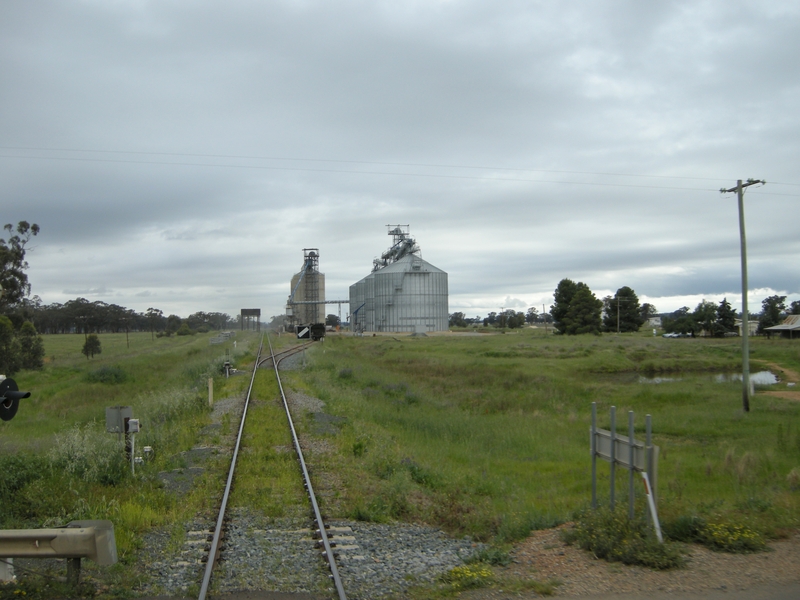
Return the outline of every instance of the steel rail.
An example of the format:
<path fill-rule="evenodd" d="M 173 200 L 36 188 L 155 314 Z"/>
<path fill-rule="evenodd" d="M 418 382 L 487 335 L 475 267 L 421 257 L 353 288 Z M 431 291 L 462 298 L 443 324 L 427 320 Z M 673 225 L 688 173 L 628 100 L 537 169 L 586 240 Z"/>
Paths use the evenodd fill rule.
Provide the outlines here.
<path fill-rule="evenodd" d="M 241 443 L 247 412 L 256 373 L 258 368 L 263 346 L 263 335 L 259 347 L 246 397 L 237 437 L 232 457 L 227 480 L 207 560 L 204 575 L 199 593 L 198 600 L 205 600 L 208 592 L 212 574 L 217 558 L 222 530 L 222 526 L 231 489 L 238 454 Z"/>
<path fill-rule="evenodd" d="M 278 362 L 274 357 L 274 352 L 268 334 L 267 339 L 271 355 L 273 356 L 273 364 L 276 377 L 291 433 L 294 447 L 299 460 L 306 489 L 313 508 L 315 520 L 321 536 L 324 549 L 324 555 L 326 559 L 340 600 L 347 599 L 341 580 L 325 526 L 315 496 L 311 480 L 302 452 L 299 441 L 293 422 L 286 397 L 283 389 L 278 369 Z"/>
<path fill-rule="evenodd" d="M 279 363 L 284 359 L 298 353 L 313 344 L 313 342 L 307 342 L 300 345 L 292 347 L 277 353 L 273 356 L 267 356 L 259 361 L 258 367 L 260 368 L 269 361 L 276 361 Z"/>

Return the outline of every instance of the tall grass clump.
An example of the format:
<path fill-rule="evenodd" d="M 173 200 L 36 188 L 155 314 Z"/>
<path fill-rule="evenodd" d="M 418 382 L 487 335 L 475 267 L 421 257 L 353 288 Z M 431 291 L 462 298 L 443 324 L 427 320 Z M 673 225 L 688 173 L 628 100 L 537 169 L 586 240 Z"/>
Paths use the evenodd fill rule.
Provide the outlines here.
<path fill-rule="evenodd" d="M 118 384 L 124 383 L 128 378 L 127 373 L 119 366 L 104 366 L 95 370 L 89 371 L 86 375 L 86 379 L 89 383 Z"/>
<path fill-rule="evenodd" d="M 618 507 L 615 511 L 605 508 L 580 512 L 573 528 L 564 530 L 563 537 L 568 544 L 576 544 L 581 548 L 591 552 L 599 558 L 630 565 L 639 565 L 661 570 L 677 568 L 683 566 L 685 562 L 680 547 L 671 542 L 660 543 L 644 519 L 629 519 L 626 507 Z"/>
<path fill-rule="evenodd" d="M 3 508 L 0 512 L 0 527 L 9 526 L 26 511 L 20 504 L 20 492 L 30 484 L 44 477 L 48 471 L 49 463 L 45 457 L 39 455 L 24 453 L 26 454 L 0 454 L 0 504 Z"/>
<path fill-rule="evenodd" d="M 93 421 L 82 426 L 76 425 L 66 431 L 55 436 L 55 443 L 48 455 L 53 469 L 68 475 L 79 478 L 88 483 L 98 483 L 104 485 L 115 485 L 121 482 L 129 471 L 121 448 L 115 436 L 105 433 Z"/>

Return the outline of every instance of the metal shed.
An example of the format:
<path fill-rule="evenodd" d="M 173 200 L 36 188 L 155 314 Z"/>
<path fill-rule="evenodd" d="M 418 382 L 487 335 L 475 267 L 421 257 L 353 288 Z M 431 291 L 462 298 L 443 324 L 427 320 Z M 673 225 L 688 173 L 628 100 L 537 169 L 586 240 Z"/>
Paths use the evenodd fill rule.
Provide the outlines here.
<path fill-rule="evenodd" d="M 796 332 L 800 338 L 800 315 L 788 315 L 781 324 L 774 326 L 765 328 L 764 330 L 767 334 L 769 336 L 776 333 L 783 336 L 792 339 Z"/>

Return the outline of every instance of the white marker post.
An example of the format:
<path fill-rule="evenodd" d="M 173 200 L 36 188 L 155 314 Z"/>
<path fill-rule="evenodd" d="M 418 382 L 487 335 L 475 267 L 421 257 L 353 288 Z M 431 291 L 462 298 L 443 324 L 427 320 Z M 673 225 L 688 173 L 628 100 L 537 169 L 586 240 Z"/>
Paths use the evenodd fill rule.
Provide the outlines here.
<path fill-rule="evenodd" d="M 642 475 L 645 487 L 646 494 L 657 537 L 660 543 L 663 543 L 663 538 L 655 505 L 647 472 L 642 471 Z"/>

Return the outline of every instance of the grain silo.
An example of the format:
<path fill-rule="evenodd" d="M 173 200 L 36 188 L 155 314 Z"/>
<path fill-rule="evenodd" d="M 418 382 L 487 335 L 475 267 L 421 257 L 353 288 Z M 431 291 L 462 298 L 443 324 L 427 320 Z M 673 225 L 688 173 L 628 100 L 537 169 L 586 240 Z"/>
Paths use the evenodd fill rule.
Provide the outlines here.
<path fill-rule="evenodd" d="M 357 332 L 411 332 L 422 333 L 434 331 L 446 331 L 448 327 L 448 284 L 447 273 L 423 260 L 414 239 L 409 236 L 408 226 L 390 226 L 389 234 L 393 237 L 393 245 L 373 262 L 373 272 L 362 280 L 350 286 L 351 327 Z"/>
<path fill-rule="evenodd" d="M 319 250 L 315 248 L 305 248 L 304 253 L 304 260 L 302 269 L 292 277 L 290 286 L 291 292 L 287 304 L 287 314 L 295 324 L 325 323 L 325 275 L 319 272 Z"/>

